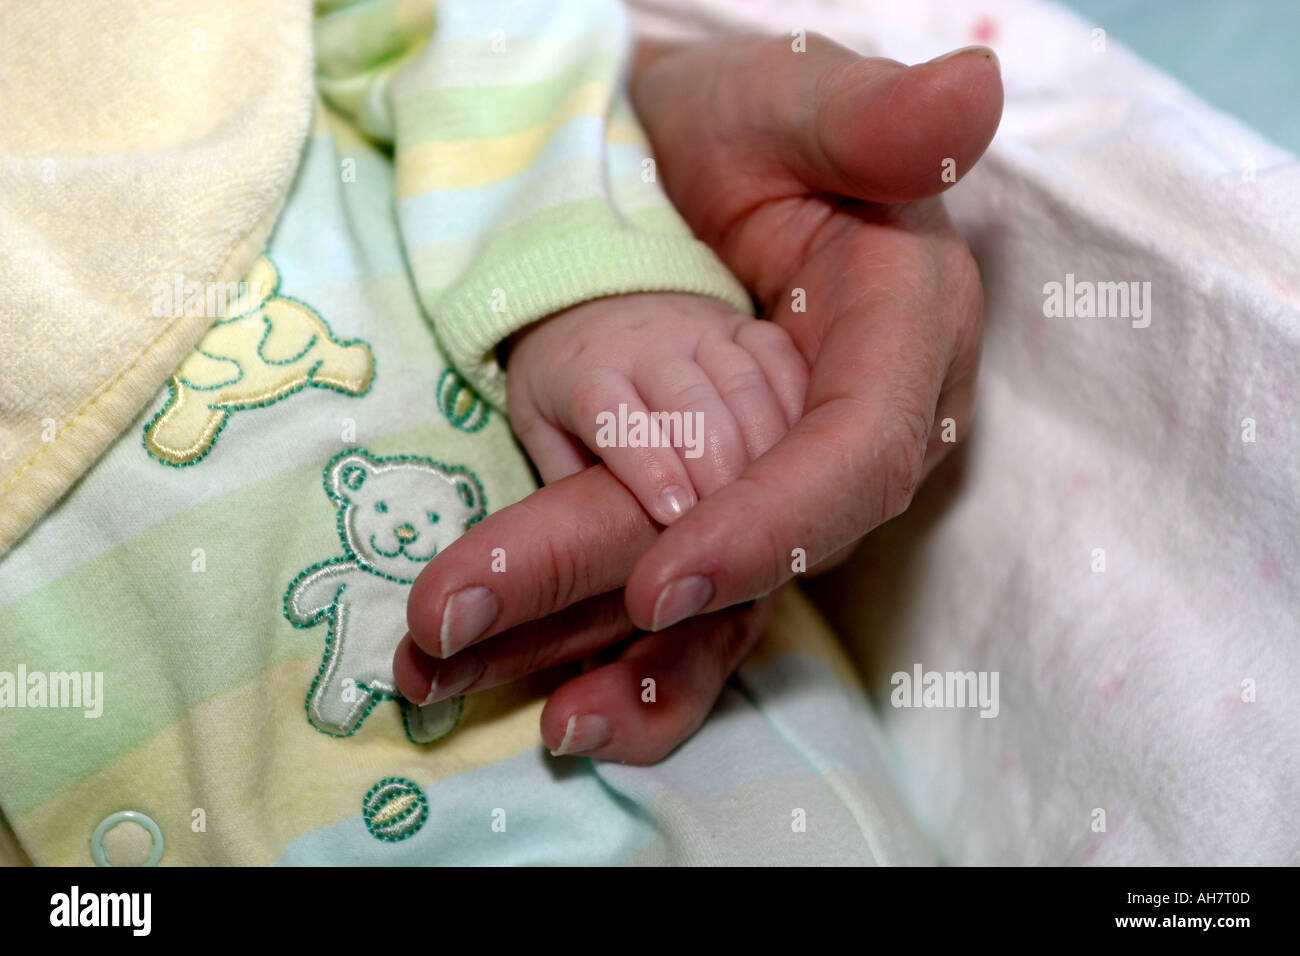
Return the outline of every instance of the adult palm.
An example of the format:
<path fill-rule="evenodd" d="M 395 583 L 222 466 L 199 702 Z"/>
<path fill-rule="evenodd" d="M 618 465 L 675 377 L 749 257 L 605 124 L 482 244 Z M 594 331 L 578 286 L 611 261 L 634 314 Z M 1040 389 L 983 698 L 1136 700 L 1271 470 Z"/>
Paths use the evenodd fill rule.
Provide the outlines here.
<path fill-rule="evenodd" d="M 666 189 L 683 216 L 753 293 L 763 311 L 789 331 L 812 369 L 803 418 L 734 482 L 704 500 L 667 529 L 660 529 L 601 464 L 555 483 L 481 522 L 430 564 L 414 585 L 408 607 L 409 635 L 399 648 L 393 669 L 405 693 L 422 700 L 433 686 L 447 693 L 482 689 L 636 636 L 617 660 L 572 679 L 553 693 L 542 716 L 542 735 L 553 749 L 632 762 L 657 761 L 693 732 L 761 631 L 767 608 L 725 609 L 770 592 L 798 572 L 797 548 L 812 568 L 847 551 L 871 529 L 904 509 L 927 469 L 952 445 L 940 439 L 947 418 L 956 437 L 968 428 L 979 349 L 981 294 L 975 263 L 935 197 L 978 160 L 997 127 L 1003 97 L 996 62 L 988 50 L 969 50 L 914 67 L 861 57 L 822 38 L 810 37 L 804 53 L 784 41 L 731 38 L 682 47 L 643 49 L 633 84 L 634 103 L 653 143 Z M 474 646 L 444 658 L 440 635 L 452 595 L 469 587 L 491 590 L 496 612 Z M 655 709 L 640 706 L 640 680 L 650 672 L 671 675 L 677 690 Z M 489 572 L 500 548 L 510 556 L 510 575 Z"/>

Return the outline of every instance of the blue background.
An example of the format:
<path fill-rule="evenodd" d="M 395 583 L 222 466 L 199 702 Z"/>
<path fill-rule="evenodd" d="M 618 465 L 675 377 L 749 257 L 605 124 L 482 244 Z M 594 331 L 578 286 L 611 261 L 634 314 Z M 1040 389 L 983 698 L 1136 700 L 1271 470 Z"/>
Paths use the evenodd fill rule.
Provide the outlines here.
<path fill-rule="evenodd" d="M 1238 117 L 1279 145 L 1300 155 L 1300 0 L 1062 0 L 1065 4 L 1149 61 L 1155 63 L 1212 104 Z"/>

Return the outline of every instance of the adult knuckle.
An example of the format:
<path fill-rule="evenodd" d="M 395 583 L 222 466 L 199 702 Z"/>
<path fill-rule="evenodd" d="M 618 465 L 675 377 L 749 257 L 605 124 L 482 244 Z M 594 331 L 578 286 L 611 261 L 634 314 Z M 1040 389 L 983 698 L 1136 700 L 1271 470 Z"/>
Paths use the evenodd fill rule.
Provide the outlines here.
<path fill-rule="evenodd" d="M 543 535 L 535 540 L 533 558 L 529 564 L 532 581 L 534 609 L 541 611 L 566 607 L 572 604 L 589 576 L 590 570 L 581 548 L 573 546 L 568 539 L 551 535 Z M 531 522 L 545 521 L 547 516 L 531 506 L 526 498 L 518 506 L 533 515 Z"/>
<path fill-rule="evenodd" d="M 561 608 L 566 607 L 573 603 L 579 590 L 581 580 L 585 577 L 584 560 L 572 549 L 559 545 L 554 538 L 548 537 L 544 539 L 544 559 L 542 565 L 546 572 L 542 584 L 542 592 L 546 599 L 542 607 Z"/>
<path fill-rule="evenodd" d="M 721 665 L 724 669 L 721 673 L 728 674 L 739 662 L 739 657 L 754 636 L 757 625 L 755 616 L 749 608 L 732 615 L 725 632 L 725 641 L 720 641 Z"/>
<path fill-rule="evenodd" d="M 968 347 L 972 343 L 977 343 L 982 330 L 983 318 L 983 287 L 977 263 L 966 244 L 959 237 L 948 258 L 944 271 L 947 281 L 947 300 L 954 305 L 950 311 L 955 325 L 958 339 Z"/>
<path fill-rule="evenodd" d="M 880 461 L 881 473 L 880 523 L 889 520 L 903 513 L 911 503 L 921 478 L 925 455 L 928 444 L 930 427 L 929 417 L 912 406 L 899 409 L 887 434 Z"/>
<path fill-rule="evenodd" d="M 513 641 L 511 645 L 512 653 L 507 677 L 511 678 L 534 673 L 558 663 L 554 658 L 557 645 L 552 641 L 539 638 L 543 629 L 535 625 L 528 629 L 539 634 L 527 634 L 528 639 Z"/>
<path fill-rule="evenodd" d="M 776 511 L 762 515 L 756 514 L 745 529 L 746 537 L 740 546 L 741 539 L 734 538 L 723 524 L 714 524 L 694 532 L 704 544 L 704 553 L 714 556 L 711 572 L 731 592 L 738 592 L 743 600 L 769 591 L 790 577 L 790 552 L 798 544 L 785 539 L 789 530 Z M 738 493 L 747 495 L 750 501 L 767 499 L 770 495 L 763 483 L 747 474 L 741 474 L 733 482 Z"/>

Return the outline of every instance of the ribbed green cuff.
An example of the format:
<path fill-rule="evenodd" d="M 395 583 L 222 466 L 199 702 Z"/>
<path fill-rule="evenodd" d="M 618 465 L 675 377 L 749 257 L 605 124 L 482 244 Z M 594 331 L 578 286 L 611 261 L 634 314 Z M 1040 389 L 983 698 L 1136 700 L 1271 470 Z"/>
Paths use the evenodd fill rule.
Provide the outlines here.
<path fill-rule="evenodd" d="M 444 292 L 432 305 L 433 321 L 441 342 L 454 366 L 483 398 L 503 411 L 506 404 L 505 375 L 495 358 L 495 347 L 518 330 L 535 321 L 585 301 L 613 295 L 653 292 L 697 294 L 717 299 L 749 315 L 754 310 L 749 295 L 704 243 L 689 237 L 604 229 L 568 237 L 535 249 L 485 271 L 474 270 L 466 281 Z"/>

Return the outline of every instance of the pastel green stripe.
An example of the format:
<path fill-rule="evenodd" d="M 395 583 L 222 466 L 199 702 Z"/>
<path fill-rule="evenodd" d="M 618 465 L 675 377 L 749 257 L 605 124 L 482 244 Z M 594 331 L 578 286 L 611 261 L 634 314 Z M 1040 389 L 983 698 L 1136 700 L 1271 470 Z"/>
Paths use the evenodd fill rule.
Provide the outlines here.
<path fill-rule="evenodd" d="M 450 280 L 462 274 L 472 259 L 474 272 L 490 270 L 519 256 L 521 252 L 562 240 L 570 236 L 602 230 L 618 231 L 636 228 L 652 233 L 689 239 L 692 235 L 673 210 L 665 205 L 639 210 L 621 218 L 614 213 L 604 198 L 593 197 L 571 200 L 543 211 L 510 228 L 487 237 L 480 236 L 419 246 L 408 253 L 413 264 L 419 263 L 422 267 L 418 273 L 427 284 L 422 293 L 423 300 L 432 307 L 439 293 L 455 284 Z"/>
<path fill-rule="evenodd" d="M 363 111 L 375 85 L 380 78 L 374 73 L 362 73 L 334 79 L 319 78 L 317 82 L 318 92 L 331 108 L 356 125 L 360 130 L 368 135 L 375 136 L 374 132 L 362 126 Z"/>
<path fill-rule="evenodd" d="M 7 810 L 17 818 L 182 718 L 188 708 L 246 682 L 286 658 L 323 650 L 323 629 L 295 629 L 282 616 L 282 597 L 295 572 L 340 552 L 334 508 L 322 488 L 323 461 L 280 474 L 176 515 L 48 586 L 24 596 L 0 612 L 0 632 L 5 638 L 0 670 L 57 671 L 99 671 L 104 673 L 104 715 L 88 720 L 79 709 L 6 709 L 0 712 L 0 752 L 4 752 Z M 505 421 L 495 417 L 487 427 L 500 433 L 468 435 L 436 422 L 366 441 L 366 447 L 381 456 L 434 448 L 443 460 L 473 463 L 495 510 L 534 489 L 523 460 L 500 455 L 484 469 L 484 445 L 500 448 L 508 444 Z M 192 572 L 192 548 L 205 548 L 206 572 Z"/>
<path fill-rule="evenodd" d="M 670 206 L 659 206 L 642 209 L 621 217 L 616 216 L 602 197 L 572 201 L 549 209 L 508 230 L 490 237 L 485 248 L 477 249 L 472 275 L 496 271 L 517 261 L 521 256 L 572 238 L 605 232 L 614 244 L 638 232 L 644 233 L 647 240 L 673 240 L 696 244 L 691 232 Z M 483 236 L 470 239 L 424 246 L 412 252 L 412 258 L 424 262 L 457 255 L 458 249 L 483 246 Z M 422 299 L 433 309 L 441 297 L 457 288 L 456 283 L 441 286 L 431 285 L 420 290 Z M 601 264 L 600 257 L 594 254 L 592 262 L 582 264 L 599 273 Z M 570 264 L 556 262 L 556 276 L 562 276 Z M 647 272 L 659 272 L 652 264 L 646 263 Z M 691 284 L 691 276 L 683 276 L 683 284 Z M 731 281 L 731 276 L 719 267 L 718 271 Z M 508 302 L 513 289 L 505 288 Z M 574 288 L 573 295 L 581 297 L 582 291 Z"/>
<path fill-rule="evenodd" d="M 557 110 L 572 90 L 585 83 L 598 82 L 612 86 L 620 69 L 621 57 L 613 52 L 596 52 L 570 71 L 550 79 L 522 85 L 493 85 L 448 87 L 412 93 L 399 97 L 395 105 L 404 146 L 414 146 L 424 143 L 517 133 L 546 122 Z"/>
<path fill-rule="evenodd" d="M 373 70 L 386 62 L 400 59 L 410 51 L 425 45 L 432 30 L 432 1 L 428 5 L 430 14 L 413 29 L 404 29 L 397 16 L 400 4 L 394 0 L 381 3 L 365 3 L 334 11 L 318 18 L 314 30 L 317 70 L 323 77 L 336 77 Z"/>
<path fill-rule="evenodd" d="M 421 291 L 423 300 L 432 307 L 436 300 L 430 295 L 449 287 L 471 267 L 476 274 L 539 244 L 556 241 L 568 235 L 599 229 L 615 228 L 617 223 L 606 201 L 601 196 L 567 201 L 539 212 L 520 223 L 499 233 L 419 246 L 409 252 L 412 262 L 420 262 L 426 267 L 417 274 L 424 287 Z M 430 314 L 440 315 L 434 307 Z M 507 297 L 513 291 L 506 288 Z"/>
<path fill-rule="evenodd" d="M 560 241 L 569 236 L 605 231 L 640 229 L 650 234 L 674 236 L 691 242 L 690 232 L 671 209 L 663 206 L 638 210 L 620 218 L 613 214 L 604 199 L 591 198 L 570 201 L 541 212 L 519 224 L 487 238 L 481 236 L 425 244 L 409 252 L 410 260 L 422 281 L 428 283 L 423 290 L 424 301 L 434 308 L 436 296 L 455 287 L 457 279 L 495 268 L 540 245 Z"/>
<path fill-rule="evenodd" d="M 623 28 L 604 26 L 569 35 L 535 36 L 509 36 L 506 51 L 495 49 L 487 36 L 474 41 L 443 41 L 435 34 L 432 42 L 437 45 L 426 61 L 431 69 L 416 71 L 402 78 L 405 95 L 445 87 L 524 85 L 542 81 L 571 67 L 577 55 L 589 55 L 594 51 L 608 51 L 618 54 L 629 41 Z"/>
<path fill-rule="evenodd" d="M 312 5 L 315 17 L 319 20 L 333 14 L 353 8 L 365 6 L 377 1 L 375 0 L 314 0 Z"/>
<path fill-rule="evenodd" d="M 692 235 L 687 225 L 669 206 L 667 199 L 655 181 L 647 182 L 640 173 L 612 179 L 610 183 L 610 197 L 615 206 L 631 221 L 653 231 L 671 234 Z"/>

